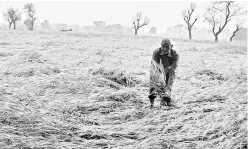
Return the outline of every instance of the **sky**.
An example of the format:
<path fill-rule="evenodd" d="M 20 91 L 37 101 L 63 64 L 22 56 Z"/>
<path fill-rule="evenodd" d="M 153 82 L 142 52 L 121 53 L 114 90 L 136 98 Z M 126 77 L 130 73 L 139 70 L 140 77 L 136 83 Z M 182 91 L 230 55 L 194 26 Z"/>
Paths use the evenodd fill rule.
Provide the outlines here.
<path fill-rule="evenodd" d="M 182 18 L 182 11 L 189 8 L 191 1 L 101 1 L 82 1 L 78 0 L 72 1 L 61 1 L 57 0 L 51 1 L 39 1 L 35 0 L 31 1 L 4 1 L 0 0 L 0 13 L 3 14 L 9 6 L 13 6 L 11 7 L 22 9 L 25 3 L 34 3 L 37 14 L 38 19 L 36 23 L 39 23 L 47 19 L 51 23 L 64 23 L 70 25 L 76 24 L 82 26 L 93 25 L 93 22 L 101 20 L 109 24 L 120 24 L 123 26 L 132 26 L 132 18 L 137 12 L 141 12 L 143 17 L 147 16 L 151 21 L 150 25 L 143 28 L 148 30 L 148 29 L 153 26 L 157 28 L 159 33 L 165 32 L 167 27 L 172 26 L 179 24 L 187 25 Z M 212 1 L 193 1 L 196 5 L 196 9 L 194 13 L 194 17 L 199 15 L 199 20 L 195 23 L 195 27 L 200 28 L 206 28 L 210 26 L 206 23 L 204 23 L 202 15 L 204 14 L 207 7 Z M 0 24 L 4 22 L 3 15 L 0 15 Z M 230 25 L 226 27 L 232 28 L 234 26 Z M 247 3 L 246 6 L 247 9 Z"/>

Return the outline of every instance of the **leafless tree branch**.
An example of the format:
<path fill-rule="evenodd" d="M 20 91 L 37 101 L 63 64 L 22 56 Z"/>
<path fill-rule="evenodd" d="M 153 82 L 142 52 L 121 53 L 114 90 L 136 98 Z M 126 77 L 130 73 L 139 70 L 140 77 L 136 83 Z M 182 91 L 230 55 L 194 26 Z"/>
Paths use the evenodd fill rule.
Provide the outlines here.
<path fill-rule="evenodd" d="M 207 9 L 207 11 L 205 21 L 206 21 L 213 26 L 212 30 L 215 37 L 215 41 L 218 42 L 218 36 L 224 29 L 228 23 L 229 22 L 231 21 L 233 17 L 240 15 L 246 14 L 246 11 L 242 11 L 245 9 L 240 6 L 235 3 L 237 2 L 231 1 L 216 1 L 214 2 L 213 2 L 211 7 Z"/>
<path fill-rule="evenodd" d="M 143 22 L 142 23 L 140 22 L 142 18 L 142 16 L 141 12 L 138 12 L 135 17 L 134 16 L 132 22 L 134 26 L 133 27 L 135 31 L 135 35 L 137 35 L 139 28 L 140 28 L 149 24 L 150 23 L 150 19 L 149 19 L 146 17 L 145 17 Z"/>
<path fill-rule="evenodd" d="M 15 8 L 11 7 L 7 9 L 7 12 L 3 14 L 6 21 L 7 20 L 9 23 L 9 28 L 11 28 L 11 25 L 14 24 L 14 27 L 12 28 L 16 29 L 16 21 L 20 21 L 21 19 L 21 14 L 18 9 L 13 9 Z"/>
<path fill-rule="evenodd" d="M 243 26 L 244 20 L 240 20 L 242 21 L 237 21 L 237 23 L 235 25 L 236 28 L 235 29 L 233 32 L 232 36 L 230 37 L 230 41 L 231 43 L 233 39 L 236 35 L 236 34 L 241 28 Z"/>
<path fill-rule="evenodd" d="M 36 19 L 35 14 L 36 16 L 36 12 L 33 4 L 32 3 L 28 3 L 26 4 L 25 4 L 23 9 L 24 9 L 27 15 L 27 16 L 31 23 L 31 25 L 29 29 L 29 30 L 33 30 L 34 29 L 33 26 L 34 28 L 34 23 Z"/>
<path fill-rule="evenodd" d="M 190 4 L 190 9 L 186 10 L 185 9 L 182 13 L 183 18 L 186 23 L 188 27 L 189 35 L 189 39 L 193 38 L 192 37 L 191 34 L 191 30 L 193 26 L 197 20 L 197 19 L 196 17 L 192 23 L 190 22 L 192 18 L 192 15 L 195 10 L 196 5 L 193 3 Z"/>

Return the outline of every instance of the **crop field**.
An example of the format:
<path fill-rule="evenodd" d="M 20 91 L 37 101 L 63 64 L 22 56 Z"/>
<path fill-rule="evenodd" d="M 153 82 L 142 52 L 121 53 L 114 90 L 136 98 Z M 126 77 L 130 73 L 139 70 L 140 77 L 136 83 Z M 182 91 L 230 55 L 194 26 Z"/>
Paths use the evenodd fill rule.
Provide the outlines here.
<path fill-rule="evenodd" d="M 89 149 L 93 148 L 112 149 L 211 149 L 247 149 L 247 44 L 243 42 L 230 43 L 226 42 L 214 43 L 209 41 L 173 39 L 175 49 L 179 55 L 179 63 L 174 84 L 172 90 L 173 103 L 176 107 L 159 107 L 159 99 L 155 99 L 155 108 L 150 110 L 150 103 L 148 98 L 149 76 L 150 64 L 153 50 L 160 46 L 162 37 L 123 35 L 87 33 L 26 31 L 22 30 L 6 30 L 0 29 L 0 149 Z"/>

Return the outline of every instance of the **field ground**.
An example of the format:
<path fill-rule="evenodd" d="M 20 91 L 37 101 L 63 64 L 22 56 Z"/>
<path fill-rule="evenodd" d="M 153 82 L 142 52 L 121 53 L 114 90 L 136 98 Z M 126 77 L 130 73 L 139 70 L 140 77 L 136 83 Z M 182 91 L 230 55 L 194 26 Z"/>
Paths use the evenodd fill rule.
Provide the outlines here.
<path fill-rule="evenodd" d="M 247 149 L 247 43 L 217 43 L 174 39 L 174 49 L 179 53 L 180 59 L 175 82 L 173 88 L 173 102 L 177 107 L 172 108 L 164 107 L 159 109 L 159 99 L 155 100 L 155 108 L 150 110 L 148 96 L 149 76 L 149 70 L 152 51 L 160 45 L 161 37 L 136 36 L 71 33 L 52 33 L 35 31 L 5 30 L 0 30 L 0 144 L 0 148 L 9 149 L 15 148 L 26 149 L 72 149 L 105 148 L 120 149 L 124 148 L 143 149 L 161 149 L 165 148 L 186 149 L 199 148 L 210 149 L 214 148 L 237 149 Z"/>

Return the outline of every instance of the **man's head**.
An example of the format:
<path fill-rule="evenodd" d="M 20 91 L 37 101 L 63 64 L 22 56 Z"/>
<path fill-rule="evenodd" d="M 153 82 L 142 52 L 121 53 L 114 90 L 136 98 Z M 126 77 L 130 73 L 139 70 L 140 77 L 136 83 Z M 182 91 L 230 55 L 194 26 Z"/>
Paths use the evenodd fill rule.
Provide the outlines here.
<path fill-rule="evenodd" d="M 162 40 L 161 47 L 162 51 L 161 49 L 162 54 L 168 54 L 166 53 L 170 52 L 171 49 L 173 45 L 171 44 L 171 40 L 167 38 L 165 38 Z"/>

